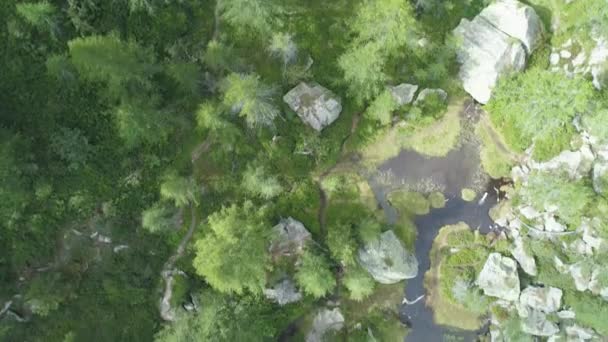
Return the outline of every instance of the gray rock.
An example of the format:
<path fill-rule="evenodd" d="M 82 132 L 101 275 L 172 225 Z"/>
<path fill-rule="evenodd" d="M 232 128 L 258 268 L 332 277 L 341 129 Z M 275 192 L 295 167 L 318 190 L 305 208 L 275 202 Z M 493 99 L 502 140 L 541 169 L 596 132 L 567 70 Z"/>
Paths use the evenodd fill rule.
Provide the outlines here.
<path fill-rule="evenodd" d="M 571 319 L 575 319 L 576 315 L 574 311 L 570 310 L 564 310 L 557 312 L 558 319 L 559 318 L 564 320 Z"/>
<path fill-rule="evenodd" d="M 593 77 L 593 84 L 598 90 L 603 88 L 608 80 L 608 39 L 601 37 L 593 37 L 596 43 L 596 47 L 591 51 L 588 63 L 591 69 L 591 73 Z"/>
<path fill-rule="evenodd" d="M 546 162 L 540 163 L 533 165 L 533 168 L 544 171 L 566 171 L 571 179 L 579 179 L 585 176 L 590 172 L 593 165 L 594 156 L 593 153 L 588 145 L 584 145 L 577 151 L 563 151 L 557 156 Z"/>
<path fill-rule="evenodd" d="M 319 342 L 323 341 L 323 337 L 327 332 L 332 331 L 338 331 L 342 329 L 344 325 L 344 318 L 339 309 L 335 308 L 331 310 L 324 308 L 318 312 L 313 321 L 312 328 L 308 333 L 305 340 L 307 342 Z"/>
<path fill-rule="evenodd" d="M 576 289 L 579 291 L 585 291 L 589 289 L 592 280 L 593 272 L 592 268 L 584 262 L 578 262 L 569 266 L 569 271 L 574 281 Z"/>
<path fill-rule="evenodd" d="M 512 256 L 515 258 L 523 270 L 528 274 L 532 276 L 537 276 L 537 269 L 534 257 L 527 252 L 524 247 L 523 242 L 521 237 L 519 237 L 514 240 L 514 246 L 511 251 Z"/>
<path fill-rule="evenodd" d="M 498 29 L 511 37 L 515 38 L 522 42 L 530 55 L 539 45 L 543 31 L 542 22 L 532 7 L 526 5 L 518 1 L 512 0 L 500 0 L 484 9 L 479 15 L 485 19 Z"/>
<path fill-rule="evenodd" d="M 529 316 L 522 320 L 521 326 L 523 331 L 529 334 L 537 336 L 552 336 L 559 333 L 559 329 L 557 325 L 547 320 L 545 313 L 539 311 L 531 310 Z"/>
<path fill-rule="evenodd" d="M 553 65 L 557 65 L 559 63 L 560 59 L 560 55 L 557 53 L 551 53 L 550 58 L 550 64 Z"/>
<path fill-rule="evenodd" d="M 264 289 L 263 292 L 266 298 L 276 302 L 281 306 L 301 300 L 302 294 L 298 291 L 293 282 L 289 279 L 284 279 L 271 288 Z"/>
<path fill-rule="evenodd" d="M 561 306 L 562 290 L 554 287 L 539 287 L 529 286 L 523 290 L 520 297 L 520 304 L 545 313 L 552 313 L 557 311 Z"/>
<path fill-rule="evenodd" d="M 289 218 L 281 220 L 279 224 L 272 229 L 274 237 L 273 241 L 270 247 L 270 253 L 275 256 L 286 255 L 293 255 L 300 254 L 303 250 L 306 244 L 311 238 L 311 234 L 302 223 L 290 217 Z"/>
<path fill-rule="evenodd" d="M 598 158 L 595 162 L 593 166 L 593 188 L 596 193 L 600 195 L 604 195 L 608 193 L 608 161 L 603 160 Z"/>
<path fill-rule="evenodd" d="M 560 53 L 560 57 L 566 59 L 570 59 L 572 56 L 571 52 L 567 50 L 562 50 Z"/>
<path fill-rule="evenodd" d="M 417 85 L 408 84 L 404 83 L 393 87 L 389 87 L 390 90 L 393 97 L 399 106 L 403 106 L 412 102 L 415 94 L 418 89 Z"/>
<path fill-rule="evenodd" d="M 535 209 L 531 206 L 526 206 L 524 207 L 520 207 L 519 210 L 520 212 L 526 219 L 531 220 L 535 219 L 541 216 L 541 214 Z"/>
<path fill-rule="evenodd" d="M 572 61 L 572 65 L 575 66 L 580 66 L 584 64 L 586 60 L 586 55 L 584 51 L 581 51 Z"/>
<path fill-rule="evenodd" d="M 488 103 L 492 90 L 500 76 L 512 72 L 522 71 L 525 66 L 527 51 L 530 53 L 537 47 L 543 28 L 540 20 L 532 8 L 513 0 L 502 0 L 490 5 L 471 21 L 463 19 L 454 31 L 455 36 L 463 42 L 457 53 L 458 60 L 461 65 L 459 77 L 463 83 L 463 87 L 473 98 L 482 103 Z"/>
<path fill-rule="evenodd" d="M 416 99 L 414 103 L 415 105 L 422 101 L 423 101 L 427 98 L 426 97 L 432 94 L 437 94 L 444 102 L 447 101 L 448 95 L 443 89 L 436 88 L 434 89 L 430 88 L 426 88 L 421 91 Z"/>
<path fill-rule="evenodd" d="M 557 221 L 553 215 L 545 215 L 544 226 L 545 231 L 552 232 L 563 232 L 566 230 L 566 226 L 558 222 Z"/>
<path fill-rule="evenodd" d="M 509 301 L 515 301 L 519 299 L 520 291 L 520 282 L 518 276 L 516 262 L 512 259 L 508 257 L 504 257 L 498 253 L 490 254 L 479 275 L 477 281 L 477 285 L 483 290 L 486 295 L 503 299 Z"/>
<path fill-rule="evenodd" d="M 574 324 L 565 328 L 568 339 L 570 341 L 585 341 L 594 338 L 594 334 L 592 330 L 581 327 L 576 324 Z"/>
<path fill-rule="evenodd" d="M 307 84 L 303 82 L 288 92 L 283 98 L 284 102 L 288 104 L 291 109 L 296 112 L 301 119 L 316 130 L 320 131 L 327 126 L 334 122 L 339 116 L 342 109 L 341 100 L 329 90 L 316 83 Z"/>
<path fill-rule="evenodd" d="M 413 255 L 406 250 L 393 231 L 388 231 L 381 234 L 378 239 L 367 244 L 358 251 L 358 258 L 360 263 L 372 276 L 378 282 L 384 284 L 390 284 L 398 282 L 405 279 L 410 279 L 416 277 L 418 273 L 418 262 L 414 255 Z"/>

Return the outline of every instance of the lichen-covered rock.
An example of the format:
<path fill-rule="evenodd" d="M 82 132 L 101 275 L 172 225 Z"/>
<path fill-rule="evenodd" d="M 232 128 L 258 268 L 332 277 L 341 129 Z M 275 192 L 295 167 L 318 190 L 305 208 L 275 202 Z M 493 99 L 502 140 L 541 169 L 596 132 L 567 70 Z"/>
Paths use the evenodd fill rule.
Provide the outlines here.
<path fill-rule="evenodd" d="M 416 277 L 418 273 L 418 262 L 414 255 L 410 253 L 406 250 L 393 231 L 388 231 L 381 234 L 378 239 L 367 244 L 359 250 L 358 257 L 360 263 L 372 276 L 378 282 L 384 284 L 390 284 L 398 282 L 405 279 L 410 279 Z"/>
<path fill-rule="evenodd" d="M 266 298 L 274 301 L 280 305 L 284 305 L 298 301 L 302 298 L 302 294 L 298 291 L 294 283 L 289 279 L 284 279 L 275 285 L 271 288 L 264 289 L 263 292 Z"/>
<path fill-rule="evenodd" d="M 528 274 L 532 276 L 537 276 L 537 269 L 535 260 L 533 256 L 525 250 L 522 239 L 523 238 L 519 237 L 514 240 L 514 246 L 511 251 L 512 256 L 515 258 L 523 270 Z"/>
<path fill-rule="evenodd" d="M 515 301 L 519 299 L 520 291 L 520 283 L 517 271 L 516 261 L 508 257 L 505 257 L 498 253 L 490 254 L 477 279 L 477 285 L 483 290 L 486 295 L 503 299 L 509 301 Z"/>
<path fill-rule="evenodd" d="M 580 179 L 588 175 L 592 168 L 594 159 L 594 156 L 589 145 L 583 145 L 578 151 L 563 151 L 558 155 L 547 162 L 532 164 L 533 169 L 536 169 L 544 171 L 554 171 L 558 170 L 567 172 L 570 178 L 575 179 Z"/>
<path fill-rule="evenodd" d="M 596 193 L 600 195 L 606 195 L 608 192 L 608 162 L 598 158 L 593 166 L 593 188 Z"/>
<path fill-rule="evenodd" d="M 312 328 L 306 336 L 306 342 L 319 342 L 323 341 L 323 337 L 327 332 L 332 331 L 338 331 L 342 329 L 344 325 L 344 318 L 339 309 L 335 307 L 332 311 L 326 308 L 323 308 L 318 312 L 313 321 Z"/>
<path fill-rule="evenodd" d="M 561 306 L 562 290 L 554 287 L 539 287 L 529 286 L 523 290 L 520 297 L 520 305 L 528 307 L 535 310 L 541 311 L 545 313 L 552 313 L 557 311 Z"/>
<path fill-rule="evenodd" d="M 591 340 L 594 336 L 594 334 L 592 330 L 581 327 L 576 324 L 574 324 L 567 327 L 566 328 L 566 334 L 568 338 L 568 341 L 582 341 Z"/>
<path fill-rule="evenodd" d="M 302 223 L 290 217 L 282 220 L 272 229 L 274 237 L 270 249 L 270 253 L 275 256 L 300 254 L 303 250 L 306 244 L 311 238 L 311 234 Z"/>
<path fill-rule="evenodd" d="M 334 122 L 339 116 L 342 109 L 341 100 L 329 90 L 318 84 L 314 83 L 309 84 L 302 82 L 283 96 L 284 102 L 288 104 L 291 109 L 296 112 L 301 119 L 316 130 L 320 131 L 327 126 Z"/>
<path fill-rule="evenodd" d="M 546 336 L 544 337 L 552 336 L 559 333 L 559 328 L 555 323 L 548 321 L 545 313 L 535 310 L 531 310 L 528 316 L 523 319 L 521 326 L 523 331 L 529 334 L 537 336 Z"/>
<path fill-rule="evenodd" d="M 537 45 L 543 31 L 541 21 L 532 8 L 528 6 L 513 0 L 502 0 L 490 5 L 471 21 L 463 19 L 454 31 L 455 36 L 463 42 L 457 53 L 458 60 L 461 65 L 459 77 L 463 83 L 463 88 L 477 101 L 485 104 L 489 101 L 492 91 L 500 76 L 513 72 L 519 72 L 525 68 L 527 53 L 531 53 Z"/>
<path fill-rule="evenodd" d="M 404 83 L 393 87 L 389 88 L 393 97 L 398 105 L 401 106 L 408 104 L 412 102 L 415 94 L 418 89 L 417 85 L 408 84 Z"/>

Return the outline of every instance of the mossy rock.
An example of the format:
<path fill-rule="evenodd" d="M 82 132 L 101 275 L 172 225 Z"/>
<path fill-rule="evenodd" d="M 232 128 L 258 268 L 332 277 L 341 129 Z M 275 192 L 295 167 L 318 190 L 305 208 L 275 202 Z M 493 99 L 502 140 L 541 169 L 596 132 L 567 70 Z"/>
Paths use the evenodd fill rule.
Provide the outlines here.
<path fill-rule="evenodd" d="M 469 202 L 474 200 L 477 196 L 476 192 L 474 190 L 467 188 L 465 188 L 461 190 L 461 196 L 463 200 Z"/>
<path fill-rule="evenodd" d="M 428 199 L 432 208 L 441 208 L 445 207 L 445 204 L 446 200 L 444 195 L 440 192 L 434 192 L 429 195 Z"/>
<path fill-rule="evenodd" d="M 510 212 L 512 208 L 511 203 L 510 201 L 501 201 L 490 209 L 489 211 L 489 215 L 491 219 L 495 222 L 501 218 L 504 218 Z"/>
<path fill-rule="evenodd" d="M 429 213 L 430 209 L 430 204 L 428 199 L 423 195 L 419 193 L 411 191 L 398 190 L 392 192 L 388 194 L 388 200 L 397 210 L 401 215 L 424 215 Z"/>

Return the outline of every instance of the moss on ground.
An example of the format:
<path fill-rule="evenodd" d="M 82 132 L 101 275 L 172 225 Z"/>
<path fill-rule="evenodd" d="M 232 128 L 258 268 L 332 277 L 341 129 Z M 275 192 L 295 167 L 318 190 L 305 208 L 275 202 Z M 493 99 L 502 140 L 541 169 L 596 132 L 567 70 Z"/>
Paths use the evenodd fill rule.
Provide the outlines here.
<path fill-rule="evenodd" d="M 477 195 L 474 190 L 467 188 L 465 188 L 461 190 L 461 195 L 462 199 L 469 202 L 474 200 L 475 199 Z"/>
<path fill-rule="evenodd" d="M 502 138 L 497 131 L 492 128 L 488 120 L 481 120 L 477 126 L 475 132 L 481 142 L 480 155 L 481 164 L 486 173 L 491 177 L 496 179 L 510 176 L 511 167 L 514 165 L 510 150 L 507 150 Z"/>
<path fill-rule="evenodd" d="M 459 263 L 468 269 L 467 263 L 473 260 L 482 259 L 487 253 L 484 248 L 477 248 L 476 242 L 477 238 L 471 231 L 467 224 L 461 222 L 457 224 L 445 226 L 441 229 L 434 242 L 431 251 L 431 268 L 425 275 L 424 281 L 428 296 L 427 303 L 433 308 L 435 321 L 439 324 L 467 330 L 475 330 L 481 327 L 480 313 L 471 310 L 465 307 L 446 294 L 445 288 L 451 288 L 456 280 L 456 274 L 461 277 L 461 271 L 450 264 Z M 450 248 L 457 248 L 460 250 L 452 254 Z M 471 272 L 467 270 L 464 275 Z M 484 255 L 477 255 L 483 253 Z"/>
<path fill-rule="evenodd" d="M 443 194 L 443 193 L 436 191 L 438 192 L 434 192 L 429 195 L 428 199 L 432 208 L 443 208 L 445 205 L 446 200 L 444 195 Z"/>
<path fill-rule="evenodd" d="M 413 251 L 416 238 L 417 238 L 417 229 L 414 223 L 410 217 L 406 215 L 401 215 L 393 228 L 393 230 L 398 238 L 402 241 L 404 245 L 409 251 Z"/>
<path fill-rule="evenodd" d="M 429 213 L 430 209 L 430 204 L 428 199 L 424 195 L 417 192 L 401 190 L 397 190 L 389 193 L 387 197 L 392 206 L 396 208 L 398 212 L 402 215 L 424 215 Z"/>

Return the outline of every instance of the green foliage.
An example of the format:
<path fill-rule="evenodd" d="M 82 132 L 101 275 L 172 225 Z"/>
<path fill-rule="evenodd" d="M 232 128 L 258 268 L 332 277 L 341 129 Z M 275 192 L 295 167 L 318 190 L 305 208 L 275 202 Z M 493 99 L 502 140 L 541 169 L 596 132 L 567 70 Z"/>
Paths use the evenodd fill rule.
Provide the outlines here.
<path fill-rule="evenodd" d="M 344 79 L 348 86 L 350 94 L 361 102 L 367 101 L 377 95 L 382 90 L 382 83 L 386 81 L 387 77 L 383 70 L 386 62 L 381 51 L 381 47 L 376 44 L 369 43 L 358 47 L 352 48 L 343 54 L 338 61 L 338 65 L 344 73 Z"/>
<path fill-rule="evenodd" d="M 429 195 L 428 199 L 431 207 L 434 208 L 443 208 L 445 205 L 446 201 L 445 197 L 443 193 L 436 191 L 438 192 L 433 192 Z"/>
<path fill-rule="evenodd" d="M 345 265 L 351 265 L 355 263 L 355 257 L 357 249 L 357 244 L 350 225 L 341 223 L 343 224 L 337 224 L 330 227 L 329 226 L 326 241 L 327 245 L 333 258 Z"/>
<path fill-rule="evenodd" d="M 477 195 L 474 190 L 467 188 L 465 188 L 461 190 L 461 198 L 465 201 L 469 202 L 474 200 L 477 196 Z"/>
<path fill-rule="evenodd" d="M 429 94 L 422 100 L 416 104 L 415 109 L 417 109 L 426 117 L 431 117 L 435 119 L 439 119 L 444 114 L 447 107 L 447 102 L 442 98 L 440 94 L 434 92 Z"/>
<path fill-rule="evenodd" d="M 608 108 L 601 108 L 588 115 L 584 116 L 582 119 L 584 125 L 591 135 L 599 139 L 603 143 L 608 143 Z"/>
<path fill-rule="evenodd" d="M 142 216 L 142 227 L 152 233 L 165 233 L 178 228 L 179 218 L 178 213 L 175 208 L 175 207 L 165 202 L 157 202 L 151 207 L 143 211 Z"/>
<path fill-rule="evenodd" d="M 223 82 L 224 97 L 223 101 L 226 106 L 238 112 L 240 116 L 244 117 L 249 127 L 254 128 L 258 127 L 271 126 L 275 118 L 280 114 L 278 109 L 272 99 L 275 93 L 275 89 L 264 84 L 257 75 L 230 74 Z"/>
<path fill-rule="evenodd" d="M 576 320 L 585 326 L 595 329 L 599 334 L 604 335 L 608 334 L 608 327 L 605 322 L 608 322 L 608 308 L 602 300 L 590 294 L 573 291 L 566 291 L 564 294 L 564 302 L 572 308 L 572 310 L 576 312 Z"/>
<path fill-rule="evenodd" d="M 463 306 L 472 312 L 478 314 L 486 313 L 489 306 L 489 302 L 488 298 L 484 296 L 479 288 L 476 288 L 472 282 L 465 280 L 461 278 L 457 278 L 452 287 L 452 297 Z"/>
<path fill-rule="evenodd" d="M 160 186 L 160 193 L 163 198 L 173 201 L 177 207 L 183 207 L 192 203 L 198 205 L 198 200 L 197 189 L 198 187 L 192 178 L 182 177 L 170 172 L 164 179 Z"/>
<path fill-rule="evenodd" d="M 203 238 L 195 243 L 196 256 L 193 263 L 198 274 L 202 275 L 213 288 L 221 292 L 242 294 L 245 290 L 259 294 L 265 285 L 266 268 L 268 263 L 268 255 L 267 250 L 270 237 L 268 228 L 265 221 L 263 211 L 253 206 L 252 202 L 246 202 L 240 206 L 235 205 L 224 207 L 219 211 L 212 214 L 208 217 L 208 222 L 205 226 L 208 230 Z"/>
<path fill-rule="evenodd" d="M 262 166 L 255 167 L 249 164 L 243 175 L 242 186 L 245 191 L 250 194 L 261 198 L 267 200 L 271 199 L 283 192 L 283 188 L 280 183 L 277 177 L 272 175 L 267 174 Z"/>
<path fill-rule="evenodd" d="M 397 104 L 392 94 L 389 90 L 386 90 L 374 99 L 366 111 L 366 115 L 373 119 L 377 121 L 382 125 L 386 125 L 391 123 L 392 115 L 393 111 L 397 109 Z"/>
<path fill-rule="evenodd" d="M 548 205 L 554 205 L 558 207 L 560 219 L 566 223 L 571 227 L 577 227 L 580 222 L 580 218 L 585 214 L 593 200 L 595 195 L 591 187 L 586 184 L 583 180 L 573 181 L 569 179 L 566 175 L 559 175 L 538 172 L 531 175 L 525 186 L 521 189 L 520 194 L 525 203 L 529 203 L 538 210 L 542 210 Z"/>
<path fill-rule="evenodd" d="M 417 192 L 400 190 L 398 191 L 394 191 L 388 194 L 388 199 L 391 204 L 403 215 L 423 215 L 427 214 L 430 210 L 430 205 L 428 200 L 421 194 Z"/>
<path fill-rule="evenodd" d="M 47 1 L 43 1 L 35 3 L 18 3 L 16 6 L 16 12 L 26 21 L 33 26 L 37 28 L 51 27 L 53 24 L 53 17 L 55 14 L 56 10 L 55 6 Z"/>
<path fill-rule="evenodd" d="M 73 129 L 62 127 L 51 136 L 51 148 L 67 165 L 69 170 L 73 171 L 77 170 L 86 164 L 88 158 L 92 151 L 92 147 L 89 145 L 87 137 L 78 129 Z"/>
<path fill-rule="evenodd" d="M 280 6 L 269 1 L 265 0 L 224 0 L 219 3 L 222 14 L 222 18 L 228 22 L 240 32 L 244 34 L 251 31 L 263 34 L 269 34 L 273 27 L 276 16 L 280 10 Z"/>
<path fill-rule="evenodd" d="M 298 49 L 295 43 L 291 34 L 279 32 L 272 35 L 268 49 L 270 53 L 274 56 L 278 58 L 283 62 L 284 68 L 289 64 L 295 61 L 297 57 Z"/>
<path fill-rule="evenodd" d="M 533 69 L 524 73 L 502 80 L 493 92 L 493 96 L 487 106 L 493 123 L 505 138 L 508 145 L 517 151 L 523 151 L 533 143 L 535 144 L 534 157 L 538 160 L 545 160 L 549 159 L 568 147 L 574 131 L 572 121 L 577 114 L 587 113 L 594 96 L 594 91 L 591 85 L 583 79 L 577 77 L 569 78 L 562 74 L 538 69 Z"/>
<path fill-rule="evenodd" d="M 368 243 L 376 240 L 380 235 L 382 231 L 382 224 L 376 220 L 372 218 L 366 218 L 357 225 L 357 230 L 359 238 L 362 243 Z"/>
<path fill-rule="evenodd" d="M 375 283 L 374 279 L 370 276 L 368 272 L 359 266 L 355 266 L 347 269 L 346 273 L 343 278 L 342 281 L 344 285 L 348 290 L 350 299 L 357 301 L 360 301 L 366 298 L 372 294 L 375 287 Z"/>
<path fill-rule="evenodd" d="M 320 298 L 325 296 L 334 289 L 336 285 L 336 281 L 327 261 L 325 257 L 316 253 L 309 249 L 303 255 L 295 275 L 295 279 L 306 294 L 316 298 Z"/>

